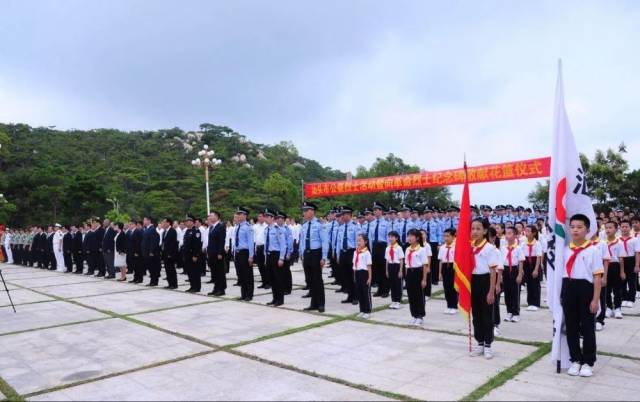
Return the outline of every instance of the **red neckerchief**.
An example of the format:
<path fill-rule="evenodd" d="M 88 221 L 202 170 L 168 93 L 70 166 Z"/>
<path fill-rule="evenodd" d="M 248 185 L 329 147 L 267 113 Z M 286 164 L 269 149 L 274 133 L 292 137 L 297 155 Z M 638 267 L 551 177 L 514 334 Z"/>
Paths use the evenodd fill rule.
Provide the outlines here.
<path fill-rule="evenodd" d="M 420 250 L 421 247 L 418 245 L 417 246 L 414 250 L 413 246 L 409 247 L 407 257 L 407 267 L 412 268 L 412 259 L 413 253 L 419 250 Z"/>
<path fill-rule="evenodd" d="M 451 245 L 446 245 L 446 256 L 445 260 L 447 264 L 448 263 L 450 262 L 450 253 Z"/>
<path fill-rule="evenodd" d="M 394 252 L 395 245 L 391 244 L 393 245 L 390 245 L 390 250 L 389 252 L 391 260 L 391 263 L 394 263 L 395 250 Z"/>
<path fill-rule="evenodd" d="M 532 265 L 532 260 L 531 262 L 532 256 L 533 246 L 535 245 L 536 241 L 534 238 L 533 242 L 529 243 L 528 240 L 526 244 L 528 248 L 528 254 L 527 258 L 529 262 L 530 265 Z"/>
<path fill-rule="evenodd" d="M 367 250 L 366 246 L 365 248 L 361 249 L 357 249 L 356 252 L 356 257 L 354 265 L 354 269 L 357 269 L 358 264 L 359 260 L 359 255 Z"/>
<path fill-rule="evenodd" d="M 627 242 L 633 238 L 630 237 L 625 238 L 620 238 L 620 240 L 622 240 L 624 246 L 625 252 L 625 254 L 628 254 L 628 249 Z"/>
<path fill-rule="evenodd" d="M 609 253 L 610 257 L 613 257 L 612 251 L 612 247 L 616 245 L 618 242 L 618 238 L 616 238 L 616 239 L 612 241 L 607 243 Z"/>
<path fill-rule="evenodd" d="M 487 243 L 487 239 L 483 239 L 480 245 L 476 246 L 475 247 L 472 240 L 472 251 L 471 266 L 472 270 L 476 267 L 475 260 L 475 256 L 479 254 Z"/>
<path fill-rule="evenodd" d="M 507 244 L 508 253 L 507 256 L 508 263 L 510 268 L 513 266 L 512 261 L 512 254 L 513 250 L 517 248 L 517 242 L 515 242 L 513 246 Z"/>
<path fill-rule="evenodd" d="M 587 240 L 580 246 L 576 246 L 575 244 L 571 243 L 570 244 L 570 248 L 573 252 L 566 264 L 566 270 L 569 278 L 571 278 L 571 275 L 574 264 L 578 254 L 587 248 L 591 246 L 591 242 Z"/>

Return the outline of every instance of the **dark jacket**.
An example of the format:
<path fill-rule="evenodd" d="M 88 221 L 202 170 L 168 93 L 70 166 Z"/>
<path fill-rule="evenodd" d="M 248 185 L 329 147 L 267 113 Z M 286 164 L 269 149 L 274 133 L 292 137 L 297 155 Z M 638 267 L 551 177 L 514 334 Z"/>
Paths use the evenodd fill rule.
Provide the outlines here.
<path fill-rule="evenodd" d="M 140 258 L 142 255 L 142 245 L 143 233 L 143 229 L 136 228 L 131 235 L 131 246 L 130 251 L 132 258 Z"/>
<path fill-rule="evenodd" d="M 221 221 L 214 226 L 213 230 L 209 229 L 208 232 L 208 240 L 207 253 L 210 259 L 214 256 L 220 255 L 224 255 L 225 251 L 224 252 L 226 233 L 226 228 L 223 222 Z"/>
<path fill-rule="evenodd" d="M 126 253 L 127 251 L 127 240 L 126 235 L 123 231 L 117 237 L 117 239 L 115 239 L 115 248 L 118 253 Z"/>
<path fill-rule="evenodd" d="M 163 232 L 162 241 L 162 246 L 163 258 L 176 259 L 178 256 L 178 246 L 177 233 L 175 229 L 172 227 Z"/>
<path fill-rule="evenodd" d="M 63 251 L 66 254 L 71 254 L 73 251 L 73 235 L 69 232 L 68 232 L 63 235 L 63 239 L 62 243 Z"/>
<path fill-rule="evenodd" d="M 102 240 L 102 251 L 106 253 L 107 252 L 113 252 L 114 250 L 114 241 L 116 233 L 117 232 L 110 227 L 106 229 L 104 236 Z"/>
<path fill-rule="evenodd" d="M 149 227 L 144 229 L 142 241 L 142 258 L 156 257 L 160 257 L 159 248 L 159 243 L 160 239 L 158 234 L 154 225 L 150 225 Z"/>
<path fill-rule="evenodd" d="M 105 230 L 101 225 L 100 227 L 94 231 L 94 235 L 92 237 L 92 241 L 95 247 L 97 244 L 97 249 L 98 253 L 103 251 L 102 244 L 105 234 Z"/>
<path fill-rule="evenodd" d="M 84 238 L 83 240 L 81 234 L 82 244 L 82 250 L 85 255 L 91 254 L 89 253 L 93 250 L 91 250 L 91 246 L 92 242 L 91 237 L 93 233 L 94 232 L 89 231 L 85 233 Z"/>
<path fill-rule="evenodd" d="M 78 230 L 73 236 L 72 245 L 73 243 L 72 247 L 73 253 L 82 253 L 83 251 L 83 242 L 82 235 L 81 231 Z"/>

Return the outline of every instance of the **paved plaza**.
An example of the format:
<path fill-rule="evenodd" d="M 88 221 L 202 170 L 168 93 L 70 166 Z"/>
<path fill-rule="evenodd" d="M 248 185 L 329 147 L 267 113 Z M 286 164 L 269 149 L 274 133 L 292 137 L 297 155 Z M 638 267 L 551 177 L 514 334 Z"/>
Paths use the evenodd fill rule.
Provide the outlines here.
<path fill-rule="evenodd" d="M 203 284 L 202 294 L 186 294 L 185 275 L 180 275 L 180 289 L 175 291 L 4 264 L 1 268 L 18 312 L 14 315 L 3 288 L 0 298 L 0 398 L 52 401 L 99 400 L 456 400 L 637 400 L 640 393 L 640 307 L 624 310 L 624 320 L 608 320 L 604 331 L 597 333 L 599 354 L 594 377 L 586 379 L 556 374 L 549 357 L 551 326 L 549 311 L 523 312 L 521 323 L 501 323 L 502 336 L 494 343 L 494 360 L 468 357 L 467 324 L 460 315 L 445 315 L 441 287 L 434 287 L 434 298 L 428 301 L 424 328 L 409 327 L 408 304 L 397 310 L 388 310 L 389 299 L 374 298 L 374 312 L 368 321 L 357 319 L 358 307 L 340 303 L 345 295 L 335 292 L 336 286 L 326 285 L 326 314 L 303 312 L 309 300 L 302 298 L 304 278 L 300 265 L 293 266 L 294 291 L 280 308 L 269 307 L 270 292 L 257 289 L 253 302 L 234 301 L 240 292 L 231 273 L 226 297 L 207 297 L 211 284 Z"/>

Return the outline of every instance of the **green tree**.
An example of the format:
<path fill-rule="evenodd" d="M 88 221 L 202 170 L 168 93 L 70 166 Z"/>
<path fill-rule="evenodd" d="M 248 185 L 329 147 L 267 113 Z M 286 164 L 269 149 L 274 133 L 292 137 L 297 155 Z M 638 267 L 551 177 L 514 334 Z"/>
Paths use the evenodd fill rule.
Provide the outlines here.
<path fill-rule="evenodd" d="M 549 193 L 549 189 L 550 181 L 546 179 L 543 183 L 539 182 L 536 183 L 534 189 L 528 195 L 528 201 L 532 204 L 541 207 L 548 208 Z"/>

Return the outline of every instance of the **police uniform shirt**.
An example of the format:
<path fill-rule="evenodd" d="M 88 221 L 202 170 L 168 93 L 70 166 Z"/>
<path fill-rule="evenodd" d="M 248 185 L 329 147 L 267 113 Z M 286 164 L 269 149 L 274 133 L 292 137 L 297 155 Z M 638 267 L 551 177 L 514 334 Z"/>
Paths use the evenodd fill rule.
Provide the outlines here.
<path fill-rule="evenodd" d="M 397 242 L 394 246 L 390 245 L 387 246 L 385 252 L 385 258 L 388 264 L 399 264 L 402 259 L 404 258 L 404 254 L 403 249 Z M 394 255 L 392 259 L 391 255 L 391 248 L 393 247 Z"/>
<path fill-rule="evenodd" d="M 448 245 L 445 243 L 440 246 L 438 252 L 438 260 L 443 263 L 452 263 L 454 260 L 455 246 L 455 242 L 452 242 L 452 243 Z"/>
<path fill-rule="evenodd" d="M 521 247 L 526 258 L 540 257 L 543 255 L 541 243 L 534 239 L 532 243 L 530 243 L 526 240 L 521 243 Z"/>
<path fill-rule="evenodd" d="M 432 255 L 430 247 L 424 247 L 418 246 L 418 248 L 412 248 L 411 246 L 407 248 L 405 255 L 405 266 L 408 268 L 422 268 L 426 264 L 430 264 L 430 258 Z"/>
<path fill-rule="evenodd" d="M 622 244 L 622 253 L 621 257 L 625 258 L 634 256 L 636 252 L 640 252 L 640 247 L 638 244 L 638 238 L 629 237 L 625 239 L 621 237 L 619 239 Z"/>
<path fill-rule="evenodd" d="M 473 270 L 473 274 L 478 275 L 486 274 L 490 273 L 490 268 L 496 268 L 500 264 L 500 260 L 496 251 L 496 247 L 492 244 L 484 240 L 479 246 L 472 246 L 472 248 L 475 260 L 475 267 Z"/>
<path fill-rule="evenodd" d="M 372 221 L 371 222 L 369 228 L 369 239 L 372 245 L 378 242 L 387 243 L 388 239 L 389 223 L 383 216 Z"/>
<path fill-rule="evenodd" d="M 513 242 L 515 243 L 512 245 L 505 244 L 505 246 L 501 248 L 501 260 L 503 266 L 511 267 L 518 266 L 521 261 L 522 263 L 525 259 L 525 254 L 522 248 L 519 246 L 517 242 Z M 511 260 L 508 260 L 510 256 Z"/>
<path fill-rule="evenodd" d="M 347 250 L 356 248 L 356 239 L 358 232 L 356 225 L 352 222 L 349 222 L 340 226 L 336 238 L 336 250 Z M 346 236 L 346 244 L 345 241 L 345 234 Z"/>
<path fill-rule="evenodd" d="M 249 254 L 249 258 L 253 258 L 254 254 L 254 236 L 253 231 L 251 225 L 245 221 L 235 226 L 236 227 L 232 243 L 234 253 L 241 250 L 248 250 Z"/>
<path fill-rule="evenodd" d="M 293 230 L 290 226 L 286 225 L 282 226 L 279 226 L 280 228 L 284 233 L 286 248 L 285 257 L 288 261 L 293 251 Z"/>
<path fill-rule="evenodd" d="M 304 253 L 307 248 L 311 250 L 322 249 L 322 259 L 327 259 L 328 251 L 328 236 L 321 223 L 314 217 L 313 219 L 304 223 L 301 229 L 299 242 L 300 246 L 300 254 L 304 256 Z M 307 246 L 307 236 L 309 243 Z"/>
<path fill-rule="evenodd" d="M 580 247 L 586 247 L 577 254 L 571 272 L 571 279 L 577 279 L 586 280 L 592 283 L 594 275 L 600 274 L 604 274 L 603 261 L 599 250 L 597 247 L 593 247 L 589 241 L 585 241 Z M 563 278 L 567 278 L 569 277 L 566 266 L 574 252 L 573 248 L 577 246 L 570 242 L 570 246 L 565 248 L 564 253 L 565 269 L 563 269 Z"/>
<path fill-rule="evenodd" d="M 372 265 L 372 258 L 371 254 L 368 249 L 363 250 L 355 250 L 353 258 L 354 270 L 368 270 L 368 266 Z"/>
<path fill-rule="evenodd" d="M 606 242 L 606 251 L 609 258 L 612 262 L 619 262 L 620 258 L 622 258 L 622 244 L 618 238 L 614 239 L 614 240 Z"/>
<path fill-rule="evenodd" d="M 274 225 L 268 225 L 265 231 L 265 253 L 277 252 L 280 260 L 284 260 L 286 253 L 286 241 L 284 231 L 278 225 L 272 224 Z"/>
<path fill-rule="evenodd" d="M 424 221 L 421 229 L 425 231 L 428 236 L 427 242 L 432 243 L 441 243 L 443 236 L 443 227 L 434 219 L 436 218 L 432 218 Z"/>

